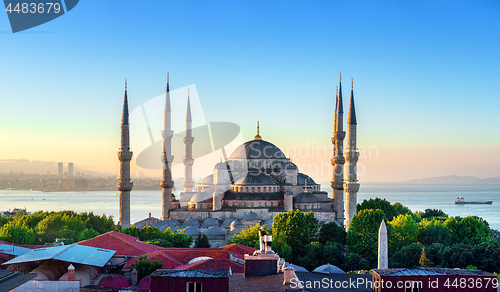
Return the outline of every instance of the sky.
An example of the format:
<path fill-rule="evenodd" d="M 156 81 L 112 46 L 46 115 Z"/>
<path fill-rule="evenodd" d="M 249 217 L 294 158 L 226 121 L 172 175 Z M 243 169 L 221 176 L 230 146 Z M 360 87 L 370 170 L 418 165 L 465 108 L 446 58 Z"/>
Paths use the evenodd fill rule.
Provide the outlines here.
<path fill-rule="evenodd" d="M 262 139 L 276 144 L 304 171 L 320 182 L 330 181 L 335 90 L 342 72 L 344 108 L 347 113 L 350 81 L 353 77 L 358 127 L 358 146 L 361 153 L 358 168 L 360 182 L 389 182 L 448 175 L 468 175 L 482 178 L 500 176 L 500 100 L 499 95 L 500 3 L 496 1 L 153 1 L 108 1 L 86 0 L 64 15 L 50 22 L 22 32 L 12 33 L 6 12 L 0 14 L 0 171 L 9 171 L 1 162 L 16 159 L 47 162 L 74 162 L 76 169 L 117 173 L 119 165 L 116 153 L 119 149 L 121 112 L 125 78 L 127 78 L 130 110 L 139 109 L 150 100 L 165 93 L 166 73 L 170 72 L 171 90 L 194 87 L 206 122 L 228 122 L 240 126 L 240 142 L 252 139 L 259 120 Z M 195 162 L 195 177 L 204 177 L 221 157 L 217 154 Z M 143 169 L 132 162 L 132 173 L 159 176 L 161 171 Z M 178 168 L 174 176 L 182 176 L 182 168 Z"/>

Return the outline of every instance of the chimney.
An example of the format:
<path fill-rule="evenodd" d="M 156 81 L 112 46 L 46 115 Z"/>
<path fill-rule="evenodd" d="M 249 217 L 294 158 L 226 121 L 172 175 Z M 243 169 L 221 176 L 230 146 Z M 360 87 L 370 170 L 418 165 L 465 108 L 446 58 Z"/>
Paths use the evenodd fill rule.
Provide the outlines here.
<path fill-rule="evenodd" d="M 286 267 L 285 269 L 284 267 L 284 280 L 283 285 L 287 285 L 292 283 L 291 279 L 295 278 L 295 276 L 294 269 L 290 267 Z"/>
<path fill-rule="evenodd" d="M 132 286 L 136 286 L 138 282 L 138 271 L 134 268 L 131 273 L 132 277 L 132 283 L 131 281 Z"/>
<path fill-rule="evenodd" d="M 75 268 L 71 263 L 70 266 L 68 268 L 68 281 L 75 281 Z"/>
<path fill-rule="evenodd" d="M 149 218 L 151 218 L 151 211 L 149 214 Z"/>
<path fill-rule="evenodd" d="M 272 236 L 266 234 L 265 230 L 261 229 L 259 232 L 260 251 L 255 251 L 253 255 L 245 254 L 244 261 L 244 277 L 251 277 L 269 275 L 276 274 L 278 271 L 277 265 L 278 265 L 279 256 L 271 250 Z"/>

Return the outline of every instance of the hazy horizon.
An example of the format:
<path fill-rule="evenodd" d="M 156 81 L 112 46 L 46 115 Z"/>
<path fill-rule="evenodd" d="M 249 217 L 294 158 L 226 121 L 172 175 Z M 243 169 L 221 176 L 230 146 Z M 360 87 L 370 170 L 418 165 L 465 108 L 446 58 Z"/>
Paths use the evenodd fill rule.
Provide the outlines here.
<path fill-rule="evenodd" d="M 2 65 L 0 72 L 0 95 L 3 111 L 0 117 L 0 172 L 7 165 L 1 161 L 21 159 L 40 162 L 33 169 L 43 168 L 45 163 L 73 162 L 76 170 L 117 173 L 120 169 L 117 154 L 120 142 L 120 126 L 125 77 L 128 79 L 129 110 L 141 113 L 152 99 L 164 96 L 166 75 L 170 71 L 170 89 L 179 91 L 173 121 L 182 130 L 185 112 L 184 93 L 189 85 L 198 103 L 197 118 L 205 123 L 219 121 L 236 124 L 242 132 L 225 149 L 227 156 L 240 144 L 254 138 L 258 120 L 262 138 L 276 145 L 299 166 L 299 170 L 319 182 L 330 181 L 335 93 L 341 71 L 345 117 L 349 107 L 350 83 L 353 76 L 358 128 L 358 144 L 361 154 L 358 164 L 359 182 L 394 182 L 439 176 L 457 175 L 484 178 L 500 176 L 500 137 L 497 133 L 500 118 L 498 38 L 493 37 L 500 29 L 498 18 L 500 3 L 477 1 L 438 2 L 434 1 L 339 1 L 335 2 L 253 1 L 228 1 L 188 3 L 172 1 L 138 5 L 135 1 L 126 0 L 117 5 L 112 2 L 82 1 L 67 15 L 25 32 L 11 34 L 7 14 L 0 14 Z M 139 136 L 147 132 L 144 126 L 141 132 L 131 132 L 134 156 L 131 166 L 132 174 L 160 175 L 160 170 L 143 169 L 135 164 L 142 143 L 153 143 Z M 195 161 L 194 176 L 200 178 L 212 173 L 213 166 L 224 156 L 220 149 Z M 162 117 L 151 113 L 149 123 L 153 136 L 159 137 Z M 174 178 L 183 174 L 182 163 L 173 167 Z M 131 120 L 131 128 L 143 125 Z M 183 159 L 178 155 L 173 162 Z"/>

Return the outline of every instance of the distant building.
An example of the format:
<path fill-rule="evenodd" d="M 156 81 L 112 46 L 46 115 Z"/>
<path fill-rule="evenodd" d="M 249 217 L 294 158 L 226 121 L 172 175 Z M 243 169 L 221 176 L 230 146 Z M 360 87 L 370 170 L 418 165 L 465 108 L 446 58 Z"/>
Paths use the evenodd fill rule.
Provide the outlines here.
<path fill-rule="evenodd" d="M 63 176 L 63 162 L 58 162 L 58 176 Z"/>
<path fill-rule="evenodd" d="M 74 164 L 70 162 L 69 164 L 68 162 L 68 174 L 69 176 L 73 176 L 73 168 Z"/>
<path fill-rule="evenodd" d="M 89 187 L 89 181 L 86 179 L 81 178 L 79 179 L 75 179 L 74 181 L 74 185 L 75 189 L 80 190 L 87 190 Z"/>

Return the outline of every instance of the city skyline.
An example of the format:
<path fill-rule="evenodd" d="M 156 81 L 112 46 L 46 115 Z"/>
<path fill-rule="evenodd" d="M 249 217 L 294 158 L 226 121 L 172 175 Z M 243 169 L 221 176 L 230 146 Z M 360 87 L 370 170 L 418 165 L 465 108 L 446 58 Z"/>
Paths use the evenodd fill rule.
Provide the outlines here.
<path fill-rule="evenodd" d="M 7 15 L 0 16 L 0 34 L 3 69 L 0 75 L 0 96 L 4 102 L 0 133 L 3 142 L 0 146 L 0 160 L 24 159 L 51 162 L 72 161 L 77 169 L 116 173 L 120 167 L 116 155 L 119 146 L 120 120 L 124 78 L 128 78 L 130 111 L 158 96 L 165 96 L 166 72 L 170 71 L 171 90 L 195 86 L 206 122 L 223 121 L 239 125 L 244 142 L 255 136 L 256 122 L 260 121 L 262 137 L 280 148 L 318 182 L 331 180 L 331 143 L 337 75 L 342 71 L 344 96 L 348 96 L 350 78 L 354 77 L 354 89 L 358 118 L 358 139 L 361 155 L 358 165 L 360 182 L 388 182 L 447 175 L 468 175 L 482 178 L 498 176 L 500 136 L 494 134 L 500 121 L 500 103 L 495 82 L 499 78 L 496 48 L 499 41 L 493 37 L 500 27 L 496 17 L 500 7 L 498 3 L 458 1 L 453 6 L 427 1 L 373 3 L 368 1 L 350 2 L 316 2 L 304 4 L 297 2 L 238 2 L 197 3 L 196 7 L 177 2 L 157 3 L 154 10 L 139 6 L 134 1 L 123 1 L 120 6 L 90 1 L 81 3 L 68 15 L 25 32 L 9 34 Z M 199 178 L 207 174 L 202 166 L 212 167 L 218 159 L 193 165 L 194 177 Z M 161 170 L 143 170 L 133 164 L 131 173 L 161 176 Z M 300 148 L 309 150 L 307 155 L 300 155 Z M 174 169 L 174 178 L 183 175 Z M 313 167 L 325 169 L 315 174 Z M 312 149 L 322 154 L 313 157 Z"/>

